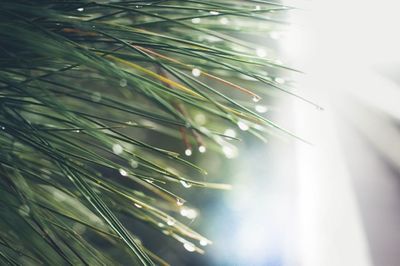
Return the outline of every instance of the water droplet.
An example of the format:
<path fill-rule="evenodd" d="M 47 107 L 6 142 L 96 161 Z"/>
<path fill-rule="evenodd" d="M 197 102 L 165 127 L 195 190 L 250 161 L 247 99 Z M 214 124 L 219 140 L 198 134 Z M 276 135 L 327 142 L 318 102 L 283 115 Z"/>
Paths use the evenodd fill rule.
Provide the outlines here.
<path fill-rule="evenodd" d="M 122 87 L 126 87 L 127 85 L 127 80 L 125 79 L 121 79 L 119 83 L 120 86 Z"/>
<path fill-rule="evenodd" d="M 255 8 L 255 10 L 260 10 L 262 8 L 258 5 L 256 5 Z"/>
<path fill-rule="evenodd" d="M 78 8 L 77 9 L 78 12 L 83 12 L 84 10 L 84 8 L 82 7 Z"/>
<path fill-rule="evenodd" d="M 25 204 L 24 204 L 20 206 L 18 210 L 18 213 L 22 216 L 29 216 L 30 210 L 29 206 Z"/>
<path fill-rule="evenodd" d="M 267 54 L 265 50 L 261 48 L 257 48 L 259 49 L 256 49 L 256 54 L 257 56 L 262 58 L 266 56 Z"/>
<path fill-rule="evenodd" d="M 229 137 L 234 138 L 236 137 L 236 131 L 232 129 L 229 128 L 224 131 L 224 135 Z"/>
<path fill-rule="evenodd" d="M 2 130 L 5 130 L 5 126 L 0 126 L 1 131 Z"/>
<path fill-rule="evenodd" d="M 142 205 L 138 204 L 139 203 L 134 203 L 134 205 L 138 208 L 142 208 Z"/>
<path fill-rule="evenodd" d="M 249 125 L 247 124 L 243 121 L 238 121 L 237 124 L 239 128 L 243 131 L 245 131 L 249 130 Z"/>
<path fill-rule="evenodd" d="M 192 219 L 196 218 L 197 217 L 197 213 L 196 211 L 192 209 L 188 209 L 186 215 L 187 218 Z"/>
<path fill-rule="evenodd" d="M 123 151 L 123 147 L 119 144 L 114 144 L 112 148 L 113 152 L 118 155 L 122 153 Z"/>
<path fill-rule="evenodd" d="M 185 152 L 186 157 L 187 156 L 191 156 L 192 154 L 192 150 L 190 149 L 186 149 Z"/>
<path fill-rule="evenodd" d="M 192 21 L 192 23 L 197 24 L 201 22 L 201 19 L 199 18 L 194 18 L 190 21 Z"/>
<path fill-rule="evenodd" d="M 183 245 L 186 250 L 190 252 L 194 252 L 196 249 L 195 245 L 189 242 L 185 242 Z"/>
<path fill-rule="evenodd" d="M 220 23 L 224 25 L 228 24 L 229 22 L 229 21 L 226 17 L 222 17 L 220 20 Z"/>
<path fill-rule="evenodd" d="M 184 205 L 185 201 L 183 199 L 179 198 L 177 198 L 177 205 L 180 206 Z"/>
<path fill-rule="evenodd" d="M 129 174 L 125 171 L 127 170 L 125 170 L 121 168 L 120 167 L 119 172 L 122 176 L 126 176 Z"/>
<path fill-rule="evenodd" d="M 166 226 L 162 223 L 158 223 L 158 226 L 162 228 L 162 227 Z"/>
<path fill-rule="evenodd" d="M 80 130 L 78 129 L 73 131 L 76 133 L 80 133 Z"/>
<path fill-rule="evenodd" d="M 139 163 L 135 160 L 131 159 L 133 160 L 130 160 L 130 166 L 133 168 L 137 168 L 139 165 Z"/>
<path fill-rule="evenodd" d="M 232 159 L 236 157 L 237 155 L 237 151 L 233 146 L 225 145 L 222 148 L 222 150 L 225 155 L 228 159 Z"/>
<path fill-rule="evenodd" d="M 149 179 L 145 179 L 145 181 L 151 184 L 155 182 L 154 181 Z"/>
<path fill-rule="evenodd" d="M 218 15 L 221 14 L 217 11 L 210 11 L 209 13 L 212 15 Z"/>
<path fill-rule="evenodd" d="M 176 221 L 172 218 L 170 216 L 167 220 L 167 224 L 170 226 L 171 226 L 175 225 Z"/>
<path fill-rule="evenodd" d="M 280 84 L 284 84 L 285 82 L 285 80 L 284 79 L 280 77 L 277 77 L 274 79 L 276 83 Z"/>
<path fill-rule="evenodd" d="M 257 95 L 254 95 L 252 99 L 254 103 L 255 102 L 259 102 L 261 99 L 261 97 Z"/>
<path fill-rule="evenodd" d="M 183 187 L 188 188 L 189 188 L 193 185 L 183 180 L 180 180 L 180 184 L 181 183 Z"/>
<path fill-rule="evenodd" d="M 136 123 L 132 121 L 127 121 L 126 124 L 131 125 L 136 125 Z"/>
<path fill-rule="evenodd" d="M 256 104 L 255 109 L 258 113 L 266 113 L 268 110 L 269 109 L 265 106 L 261 105 L 257 105 Z"/>
<path fill-rule="evenodd" d="M 209 242 L 209 241 L 205 239 L 201 239 L 199 242 L 201 246 L 207 246 Z"/>
<path fill-rule="evenodd" d="M 195 77 L 199 77 L 201 74 L 201 70 L 197 68 L 193 68 L 192 71 L 192 75 Z"/>
<path fill-rule="evenodd" d="M 205 153 L 206 151 L 206 147 L 203 145 L 201 145 L 201 147 L 200 145 L 198 149 L 200 153 Z"/>

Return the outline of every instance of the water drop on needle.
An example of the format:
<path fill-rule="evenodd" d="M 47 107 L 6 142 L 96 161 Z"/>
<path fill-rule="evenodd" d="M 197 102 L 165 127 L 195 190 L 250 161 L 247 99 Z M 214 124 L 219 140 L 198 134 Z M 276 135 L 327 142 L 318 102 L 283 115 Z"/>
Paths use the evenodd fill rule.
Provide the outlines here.
<path fill-rule="evenodd" d="M 189 242 L 185 242 L 187 243 L 183 243 L 185 244 L 183 245 L 186 250 L 190 252 L 194 252 L 196 249 L 195 245 Z"/>
<path fill-rule="evenodd" d="M 180 184 L 181 183 L 183 187 L 188 188 L 189 188 L 193 185 L 183 180 L 180 180 Z"/>
<path fill-rule="evenodd" d="M 175 224 L 175 220 L 171 218 L 169 218 L 167 219 L 167 223 L 169 226 L 173 226 Z"/>
<path fill-rule="evenodd" d="M 206 151 L 206 147 L 203 145 L 201 145 L 201 147 L 200 145 L 198 149 L 200 153 L 205 153 Z"/>
<path fill-rule="evenodd" d="M 255 102 L 259 102 L 261 99 L 261 97 L 257 95 L 254 95 L 252 99 L 254 103 Z"/>
<path fill-rule="evenodd" d="M 257 105 L 256 104 L 255 109 L 258 113 L 266 113 L 268 110 L 269 109 L 265 106 L 261 105 Z"/>
<path fill-rule="evenodd" d="M 180 206 L 184 205 L 184 200 L 180 199 L 179 197 L 177 200 L 177 205 Z"/>
<path fill-rule="evenodd" d="M 122 176 L 126 176 L 129 174 L 125 171 L 127 170 L 125 170 L 121 168 L 120 167 L 119 172 Z"/>
<path fill-rule="evenodd" d="M 118 155 L 119 153 L 120 155 L 123 151 L 123 147 L 119 144 L 114 144 L 112 148 L 113 152 Z"/>
<path fill-rule="evenodd" d="M 199 77 L 201 74 L 201 70 L 197 68 L 193 68 L 192 71 L 192 75 L 195 77 Z"/>
<path fill-rule="evenodd" d="M 190 21 L 192 21 L 192 23 L 197 24 L 201 22 L 201 19 L 199 18 L 194 18 Z"/>
<path fill-rule="evenodd" d="M 199 243 L 200 243 L 201 246 L 204 246 L 208 245 L 208 241 L 205 239 L 201 239 Z"/>
<path fill-rule="evenodd" d="M 244 122 L 243 121 L 239 121 L 237 124 L 239 128 L 243 131 L 245 131 L 249 130 L 249 125 L 248 125 Z"/>
<path fill-rule="evenodd" d="M 186 149 L 185 152 L 186 157 L 187 156 L 191 156 L 192 154 L 192 150 L 190 149 Z"/>

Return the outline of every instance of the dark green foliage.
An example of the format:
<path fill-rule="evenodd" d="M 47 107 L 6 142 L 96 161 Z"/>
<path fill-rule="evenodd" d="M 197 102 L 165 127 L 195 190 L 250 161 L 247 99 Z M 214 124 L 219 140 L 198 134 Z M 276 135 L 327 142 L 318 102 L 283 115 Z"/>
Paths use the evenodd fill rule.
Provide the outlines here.
<path fill-rule="evenodd" d="M 204 150 L 220 152 L 222 146 L 231 147 L 216 125 L 244 123 L 249 132 L 262 139 L 265 134 L 279 131 L 288 133 L 271 121 L 251 110 L 253 104 L 252 98 L 268 97 L 270 91 L 286 89 L 276 82 L 275 76 L 278 69 L 290 69 L 273 60 L 257 56 L 256 52 L 259 47 L 251 42 L 250 38 L 270 31 L 280 24 L 280 12 L 290 8 L 265 1 L 55 1 L 1 0 L 0 5 L 0 205 L 0 261 L 7 264 L 88 265 L 119 264 L 119 256 L 129 257 L 133 264 L 165 264 L 162 260 L 145 248 L 135 236 L 134 228 L 129 232 L 120 220 L 121 216 L 137 219 L 183 243 L 188 250 L 203 253 L 196 243 L 211 243 L 206 239 L 172 217 L 181 211 L 183 200 L 168 190 L 172 186 L 188 187 L 229 188 L 227 185 L 203 182 L 205 171 L 182 158 L 180 146 L 171 151 L 156 145 L 143 136 L 150 133 L 160 137 L 183 139 L 189 150 L 193 141 Z M 201 125 L 192 118 L 199 111 L 207 115 L 209 123 Z M 118 255 L 103 251 L 104 242 L 118 249 Z M 264 84 L 263 90 L 245 89 L 245 84 Z"/>

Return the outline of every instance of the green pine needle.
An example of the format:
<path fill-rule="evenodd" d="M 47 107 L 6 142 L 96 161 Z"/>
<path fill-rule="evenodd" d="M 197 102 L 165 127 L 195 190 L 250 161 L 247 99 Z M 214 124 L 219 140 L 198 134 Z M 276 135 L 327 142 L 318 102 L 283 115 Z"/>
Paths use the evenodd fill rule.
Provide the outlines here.
<path fill-rule="evenodd" d="M 121 221 L 121 217 L 137 219 L 182 243 L 189 251 L 204 252 L 198 243 L 207 244 L 212 242 L 173 217 L 181 211 L 184 200 L 169 190 L 170 186 L 230 189 L 230 185 L 205 182 L 206 169 L 202 169 L 182 157 L 182 149 L 167 150 L 140 136 L 150 134 L 183 141 L 187 153 L 191 153 L 194 142 L 202 152 L 209 151 L 223 153 L 221 147 L 230 147 L 228 141 L 238 138 L 223 135 L 217 126 L 222 123 L 242 126 L 251 134 L 262 139 L 269 133 L 279 132 L 295 136 L 265 117 L 251 110 L 253 102 L 280 90 L 305 100 L 277 82 L 277 72 L 294 70 L 256 52 L 260 47 L 251 41 L 252 37 L 270 32 L 284 25 L 284 15 L 290 7 L 267 1 L 112 1 L 2 0 L 0 5 L 0 142 L 2 151 L 0 155 L 0 262 L 13 265 L 28 264 L 65 265 L 112 265 L 122 263 L 118 256 L 127 256 L 133 264 L 149 265 L 166 263 L 142 244 L 135 235 L 135 228 L 128 228 Z M 199 111 L 208 117 L 210 124 L 199 124 L 192 116 Z M 119 251 L 118 255 L 105 252 L 100 243 L 108 243 Z"/>

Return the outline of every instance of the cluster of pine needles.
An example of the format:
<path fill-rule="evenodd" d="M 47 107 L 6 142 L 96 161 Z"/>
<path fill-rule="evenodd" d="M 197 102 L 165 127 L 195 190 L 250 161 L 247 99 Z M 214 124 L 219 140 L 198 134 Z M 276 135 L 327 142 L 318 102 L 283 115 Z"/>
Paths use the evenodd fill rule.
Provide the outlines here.
<path fill-rule="evenodd" d="M 255 102 L 266 100 L 271 91 L 289 92 L 276 73 L 292 70 L 271 56 L 274 49 L 262 48 L 252 40 L 271 32 L 282 23 L 283 14 L 291 7 L 263 0 L 168 1 L 78 0 L 1 0 L 0 5 L 0 259 L 2 264 L 19 265 L 118 265 L 120 256 L 128 256 L 133 265 L 167 264 L 143 245 L 136 235 L 135 228 L 128 229 L 122 218 L 138 220 L 174 239 L 188 251 L 201 253 L 211 241 L 188 226 L 186 220 L 197 215 L 180 196 L 171 192 L 170 187 L 225 189 L 230 185 L 207 182 L 206 171 L 188 160 L 193 152 L 214 152 L 233 157 L 235 137 L 223 135 L 218 124 L 233 125 L 263 140 L 267 134 L 291 134 L 254 110 Z M 162 146 L 162 138 L 178 140 L 169 150 Z M 114 246 L 118 252 L 111 254 L 103 250 L 104 242 Z M 199 112 L 207 119 L 207 124 L 193 118 Z M 160 146 L 151 142 L 149 135 L 160 137 Z"/>

